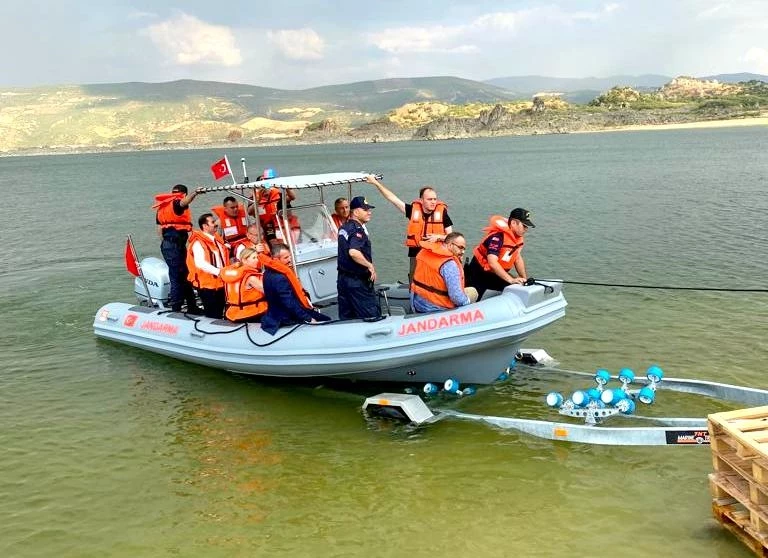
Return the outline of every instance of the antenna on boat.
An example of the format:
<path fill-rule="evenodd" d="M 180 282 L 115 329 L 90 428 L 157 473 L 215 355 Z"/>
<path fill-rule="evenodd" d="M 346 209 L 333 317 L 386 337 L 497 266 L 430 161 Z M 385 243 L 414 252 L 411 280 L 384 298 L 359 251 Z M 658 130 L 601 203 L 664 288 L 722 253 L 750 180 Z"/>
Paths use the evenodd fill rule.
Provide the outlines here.
<path fill-rule="evenodd" d="M 243 174 L 243 184 L 245 184 L 249 183 L 249 180 L 247 171 L 246 166 L 246 162 L 245 158 L 241 158 L 241 162 Z"/>

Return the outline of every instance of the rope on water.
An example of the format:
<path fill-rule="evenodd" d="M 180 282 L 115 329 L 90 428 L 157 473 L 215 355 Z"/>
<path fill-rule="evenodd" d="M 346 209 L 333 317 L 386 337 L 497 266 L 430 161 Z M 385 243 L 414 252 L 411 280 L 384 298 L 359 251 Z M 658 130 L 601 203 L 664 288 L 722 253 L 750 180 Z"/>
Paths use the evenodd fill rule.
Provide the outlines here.
<path fill-rule="evenodd" d="M 653 285 L 622 284 L 618 283 L 589 282 L 553 279 L 543 279 L 537 278 L 536 281 L 554 282 L 566 284 L 624 288 L 647 289 L 674 290 L 707 291 L 716 292 L 741 292 L 764 293 L 768 293 L 768 289 L 764 288 L 726 288 L 704 287 L 689 287 L 675 286 Z"/>

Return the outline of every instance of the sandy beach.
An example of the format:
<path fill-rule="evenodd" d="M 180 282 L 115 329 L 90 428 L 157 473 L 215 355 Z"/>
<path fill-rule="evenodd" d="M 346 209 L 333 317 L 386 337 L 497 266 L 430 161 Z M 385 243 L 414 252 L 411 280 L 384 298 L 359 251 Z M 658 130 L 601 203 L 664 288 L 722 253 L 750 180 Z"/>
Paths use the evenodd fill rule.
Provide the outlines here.
<path fill-rule="evenodd" d="M 623 126 L 602 130 L 599 132 L 634 131 L 648 131 L 663 130 L 686 129 L 720 128 L 731 127 L 762 126 L 768 126 L 768 116 L 761 116 L 749 118 L 714 120 L 691 122 L 680 123 L 660 124 L 656 125 L 650 124 Z M 592 132 L 583 132 L 587 134 Z"/>

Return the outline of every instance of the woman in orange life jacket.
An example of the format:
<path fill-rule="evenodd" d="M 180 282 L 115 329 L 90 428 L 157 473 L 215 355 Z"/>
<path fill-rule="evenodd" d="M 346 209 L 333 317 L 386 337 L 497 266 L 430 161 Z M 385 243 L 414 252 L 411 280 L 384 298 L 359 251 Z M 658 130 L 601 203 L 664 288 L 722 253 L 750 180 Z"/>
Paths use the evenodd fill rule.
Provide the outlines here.
<path fill-rule="evenodd" d="M 232 196 L 228 196 L 223 199 L 222 205 L 215 206 L 210 210 L 219 219 L 220 234 L 227 244 L 232 246 L 245 238 L 248 221 L 245 208 Z"/>
<path fill-rule="evenodd" d="M 188 279 L 197 290 L 202 302 L 205 316 L 219 319 L 223 317 L 225 302 L 224 284 L 220 277 L 221 269 L 229 264 L 229 251 L 226 247 L 221 237 L 217 234 L 218 222 L 211 213 L 205 213 L 199 217 L 198 222 L 200 229 L 193 231 L 190 237 L 186 260 L 189 271 Z"/>
<path fill-rule="evenodd" d="M 410 259 L 409 270 L 409 279 L 413 277 L 416 262 L 415 258 L 421 249 L 419 243 L 423 241 L 432 242 L 444 241 L 447 234 L 452 232 L 452 221 L 447 212 L 447 205 L 438 199 L 435 189 L 429 186 L 423 187 L 419 193 L 420 197 L 409 204 L 404 202 L 373 175 L 368 175 L 365 180 L 377 188 L 384 198 L 391 202 L 394 206 L 404 214 L 408 220 L 405 244 L 408 248 L 408 255 Z"/>
<path fill-rule="evenodd" d="M 529 211 L 522 208 L 516 208 L 511 211 L 508 220 L 498 215 L 490 217 L 489 225 L 483 231 L 487 234 L 483 239 L 473 250 L 474 255 L 466 270 L 468 284 L 476 288 L 480 299 L 487 289 L 501 291 L 510 284 L 523 284 L 527 279 L 526 267 L 521 253 L 524 243 L 523 238 L 528 229 L 536 227 L 531 220 Z M 513 268 L 518 276 L 514 276 L 509 273 Z"/>
<path fill-rule="evenodd" d="M 186 185 L 178 184 L 172 187 L 171 193 L 163 193 L 155 195 L 155 204 L 151 207 L 157 210 L 156 221 L 161 238 L 161 252 L 168 267 L 170 288 L 169 299 L 169 305 L 172 311 L 178 312 L 182 310 L 182 303 L 186 301 L 188 313 L 196 314 L 201 312 L 197 306 L 194 292 L 187 278 L 188 271 L 186 263 L 186 246 L 189 233 L 192 229 L 192 219 L 189 207 L 198 194 L 203 191 L 203 187 L 199 187 L 189 194 Z"/>
<path fill-rule="evenodd" d="M 442 243 L 421 242 L 421 249 L 416 258 L 416 266 L 411 286 L 413 311 L 420 312 L 430 312 L 446 310 L 469 304 L 477 300 L 477 291 L 471 287 L 465 287 L 462 258 L 466 249 L 466 240 L 462 234 L 457 232 L 452 232 L 446 236 L 446 240 Z"/>
<path fill-rule="evenodd" d="M 259 321 L 261 317 L 267 310 L 267 304 L 263 289 L 261 265 L 258 255 L 263 251 L 263 246 L 261 250 L 254 248 L 244 248 L 241 252 L 241 258 L 240 262 L 224 267 L 221 271 L 220 276 L 224 284 L 226 298 L 225 317 L 229 320 L 235 322 L 250 322 Z"/>

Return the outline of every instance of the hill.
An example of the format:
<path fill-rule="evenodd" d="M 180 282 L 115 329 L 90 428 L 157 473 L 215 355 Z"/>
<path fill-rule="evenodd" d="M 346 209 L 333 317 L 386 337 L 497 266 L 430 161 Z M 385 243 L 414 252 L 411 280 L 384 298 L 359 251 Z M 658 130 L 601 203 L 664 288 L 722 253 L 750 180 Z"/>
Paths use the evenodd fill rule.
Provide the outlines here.
<path fill-rule="evenodd" d="M 454 77 L 429 77 L 423 78 L 389 79 L 321 87 L 303 90 L 285 90 L 240 84 L 187 80 L 164 83 L 147 83 L 95 84 L 0 90 L 0 152 L 158 147 L 223 142 L 245 142 L 301 136 L 307 127 L 343 129 L 367 123 L 404 104 L 428 100 L 452 103 L 505 101 L 511 98 L 510 92 L 491 85 Z M 332 122 L 333 126 L 323 126 L 323 122 Z"/>
<path fill-rule="evenodd" d="M 562 98 L 572 103 L 586 103 L 608 90 L 615 87 L 630 87 L 635 90 L 643 92 L 650 92 L 662 87 L 673 79 L 669 76 L 650 74 L 642 75 L 617 75 L 600 78 L 591 77 L 585 78 L 562 78 L 532 75 L 528 76 L 501 77 L 488 80 L 484 82 L 506 89 L 519 98 L 529 98 L 540 92 L 557 92 L 561 94 Z M 746 73 L 735 73 L 731 74 L 719 74 L 695 79 L 725 83 L 733 83 L 746 82 L 751 80 L 768 82 L 768 76 Z"/>
<path fill-rule="evenodd" d="M 543 86 L 530 96 L 489 84 L 451 77 L 405 78 L 351 83 L 295 91 L 239 84 L 185 80 L 163 83 L 92 84 L 0 90 L 0 154 L 179 148 L 221 145 L 246 145 L 285 142 L 356 142 L 463 137 L 517 133 L 563 133 L 637 125 L 698 121 L 719 118 L 746 118 L 759 115 L 768 102 L 768 84 L 750 78 L 763 76 L 734 74 L 751 80 L 737 84 L 681 76 L 654 88 L 646 86 L 615 86 L 578 104 L 561 92 L 552 91 L 557 85 L 594 86 L 595 79 L 562 81 L 534 76 L 517 78 L 517 87 Z M 644 76 L 640 83 L 651 83 L 660 76 Z"/>

